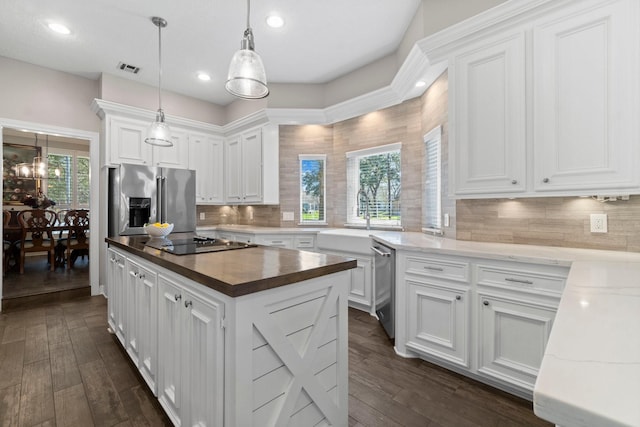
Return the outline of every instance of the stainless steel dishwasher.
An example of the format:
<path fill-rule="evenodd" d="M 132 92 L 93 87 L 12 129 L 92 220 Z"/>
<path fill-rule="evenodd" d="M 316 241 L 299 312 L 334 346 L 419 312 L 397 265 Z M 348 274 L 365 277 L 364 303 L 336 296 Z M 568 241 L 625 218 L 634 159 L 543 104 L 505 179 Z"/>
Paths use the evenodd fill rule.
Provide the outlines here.
<path fill-rule="evenodd" d="M 375 305 L 375 312 L 380 322 L 388 335 L 392 340 L 395 336 L 395 250 L 374 240 L 371 248 L 374 253 Z"/>

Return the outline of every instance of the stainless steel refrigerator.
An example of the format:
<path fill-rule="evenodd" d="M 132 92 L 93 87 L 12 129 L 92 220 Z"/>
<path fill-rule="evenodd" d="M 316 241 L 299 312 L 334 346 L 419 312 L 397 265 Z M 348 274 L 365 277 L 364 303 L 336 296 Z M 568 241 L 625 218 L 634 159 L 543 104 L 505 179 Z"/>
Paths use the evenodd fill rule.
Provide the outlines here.
<path fill-rule="evenodd" d="M 108 236 L 144 234 L 143 226 L 145 223 L 166 222 L 174 224 L 173 232 L 194 232 L 196 227 L 195 182 L 195 171 L 191 170 L 154 167 L 150 167 L 139 165 L 123 164 L 118 167 L 109 169 L 109 225 Z"/>

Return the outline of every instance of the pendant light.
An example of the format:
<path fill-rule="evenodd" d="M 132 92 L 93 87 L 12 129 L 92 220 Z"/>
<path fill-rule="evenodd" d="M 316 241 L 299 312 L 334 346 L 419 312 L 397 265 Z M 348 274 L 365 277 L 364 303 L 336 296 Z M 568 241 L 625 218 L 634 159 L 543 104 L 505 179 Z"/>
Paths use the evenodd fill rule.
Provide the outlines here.
<path fill-rule="evenodd" d="M 159 63 L 158 92 L 158 101 L 159 107 L 157 111 L 155 121 L 150 125 L 145 142 L 152 145 L 167 147 L 173 146 L 173 142 L 171 140 L 171 134 L 169 126 L 165 122 L 164 113 L 162 109 L 161 96 L 162 63 L 161 52 L 161 29 L 167 26 L 167 22 L 165 19 L 158 17 L 152 17 L 151 19 L 154 25 L 158 27 Z"/>
<path fill-rule="evenodd" d="M 266 75 L 263 63 L 260 57 L 254 50 L 254 40 L 252 30 L 250 26 L 250 0 L 247 0 L 247 26 L 241 44 L 241 48 L 234 54 L 229 67 L 228 78 L 225 86 L 228 92 L 238 97 L 246 99 L 258 99 L 265 98 L 269 93 L 266 81 Z"/>
<path fill-rule="evenodd" d="M 49 177 L 49 171 L 48 158 L 44 158 L 38 150 L 39 147 L 38 142 L 38 135 L 35 133 L 35 150 L 36 154 L 33 159 L 32 163 L 19 163 L 15 165 L 16 176 L 22 178 L 41 179 L 60 178 L 61 172 L 59 168 L 55 168 L 53 177 Z M 48 135 L 46 135 L 46 155 L 48 156 L 49 152 Z"/>

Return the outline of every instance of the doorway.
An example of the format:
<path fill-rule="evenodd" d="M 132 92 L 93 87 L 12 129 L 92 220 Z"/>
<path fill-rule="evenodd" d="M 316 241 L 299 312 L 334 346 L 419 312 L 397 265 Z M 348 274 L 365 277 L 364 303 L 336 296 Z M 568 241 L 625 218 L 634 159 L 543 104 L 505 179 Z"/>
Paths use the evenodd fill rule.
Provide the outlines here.
<path fill-rule="evenodd" d="M 57 127 L 39 124 L 0 119 L 0 142 L 3 148 L 3 192 L 3 208 L 15 211 L 31 208 L 22 204 L 23 200 L 31 201 L 26 195 L 34 184 L 30 182 L 17 180 L 7 170 L 9 166 L 5 155 L 5 147 L 15 147 L 22 148 L 32 146 L 34 150 L 43 154 L 43 158 L 49 160 L 49 165 L 55 164 L 56 176 L 62 168 L 64 179 L 51 176 L 37 183 L 37 194 L 56 204 L 44 207 L 56 211 L 74 208 L 89 208 L 91 216 L 89 234 L 96 237 L 90 240 L 89 256 L 74 258 L 74 269 L 67 269 L 64 265 L 56 267 L 53 272 L 49 270 L 46 252 L 30 258 L 24 263 L 25 273 L 21 274 L 13 266 L 14 260 L 0 282 L 0 293 L 3 299 L 3 306 L 10 306 L 13 298 L 30 299 L 40 301 L 59 300 L 61 295 L 76 296 L 101 293 L 99 282 L 99 246 L 98 242 L 100 214 L 99 197 L 99 138 L 97 133 Z M 10 189 L 5 180 L 12 179 Z"/>

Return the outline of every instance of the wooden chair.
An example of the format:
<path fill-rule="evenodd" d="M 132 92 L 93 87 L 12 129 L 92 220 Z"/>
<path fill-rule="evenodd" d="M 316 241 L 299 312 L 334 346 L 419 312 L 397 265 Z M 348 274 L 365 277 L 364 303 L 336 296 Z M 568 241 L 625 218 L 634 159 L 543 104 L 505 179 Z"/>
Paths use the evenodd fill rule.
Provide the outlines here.
<path fill-rule="evenodd" d="M 3 277 L 8 270 L 9 266 L 9 262 L 11 255 L 12 250 L 12 246 L 11 242 L 3 238 Z M 11 214 L 8 210 L 3 210 L 3 237 L 5 234 L 5 230 L 9 224 L 11 218 Z"/>
<path fill-rule="evenodd" d="M 24 274 L 25 253 L 30 252 L 48 252 L 51 272 L 55 270 L 55 260 L 54 256 L 55 244 L 51 228 L 54 224 L 56 220 L 56 212 L 49 210 L 37 209 L 21 211 L 18 215 L 18 221 L 21 226 L 21 239 L 19 243 L 20 255 L 20 274 Z"/>
<path fill-rule="evenodd" d="M 75 210 L 70 210 L 66 212 L 64 219 L 65 226 L 68 227 L 68 234 L 66 244 L 66 263 L 67 269 L 72 268 L 78 254 L 88 254 L 89 248 L 89 238 L 88 234 L 90 217 L 89 216 L 89 211 L 85 209 L 79 209 Z M 76 251 L 75 256 L 71 252 Z"/>

